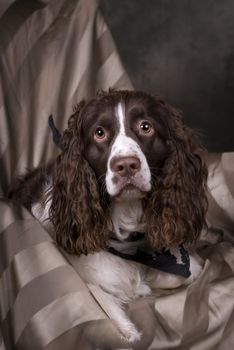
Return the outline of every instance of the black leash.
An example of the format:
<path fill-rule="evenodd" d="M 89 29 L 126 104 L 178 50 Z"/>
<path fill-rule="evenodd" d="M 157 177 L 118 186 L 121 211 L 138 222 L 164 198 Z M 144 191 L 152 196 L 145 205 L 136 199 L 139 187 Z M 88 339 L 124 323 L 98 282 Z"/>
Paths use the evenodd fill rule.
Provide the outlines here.
<path fill-rule="evenodd" d="M 62 135 L 61 134 L 57 128 L 56 127 L 54 123 L 53 117 L 51 114 L 48 119 L 48 124 L 50 128 L 52 133 L 53 141 L 60 149 L 62 149 L 61 142 Z"/>

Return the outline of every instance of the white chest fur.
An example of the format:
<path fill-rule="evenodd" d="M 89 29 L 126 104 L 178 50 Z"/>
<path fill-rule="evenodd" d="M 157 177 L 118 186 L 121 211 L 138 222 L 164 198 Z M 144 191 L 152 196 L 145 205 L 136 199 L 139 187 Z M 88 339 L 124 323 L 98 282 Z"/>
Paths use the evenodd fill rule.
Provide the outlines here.
<path fill-rule="evenodd" d="M 111 217 L 113 225 L 113 230 L 116 236 L 120 241 L 127 238 L 131 232 L 144 232 L 145 226 L 142 222 L 142 204 L 140 199 L 135 199 L 135 200 L 119 202 L 117 201 L 112 204 L 111 211 Z"/>

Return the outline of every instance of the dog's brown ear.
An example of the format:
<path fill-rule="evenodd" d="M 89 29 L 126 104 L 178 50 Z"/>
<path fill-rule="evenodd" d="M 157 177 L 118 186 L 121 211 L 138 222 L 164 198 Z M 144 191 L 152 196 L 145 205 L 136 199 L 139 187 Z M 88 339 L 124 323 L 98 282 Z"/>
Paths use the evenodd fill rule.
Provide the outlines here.
<path fill-rule="evenodd" d="M 154 247 L 168 247 L 188 242 L 194 242 L 198 237 L 205 222 L 205 216 L 207 208 L 206 186 L 207 180 L 207 169 L 205 161 L 205 150 L 200 144 L 195 132 L 185 126 L 182 116 L 177 110 L 169 106 L 164 105 L 167 117 L 166 121 L 169 134 L 169 138 L 167 142 L 169 150 L 169 155 L 164 164 L 161 176 L 155 184 L 155 188 L 150 199 L 148 208 L 145 215 L 149 229 L 148 234 L 149 240 Z"/>
<path fill-rule="evenodd" d="M 52 203 L 50 210 L 50 217 L 55 229 L 55 235 L 57 243 L 69 253 L 86 254 L 98 251 L 106 247 L 108 234 L 105 214 L 100 201 L 96 178 L 95 174 L 83 156 L 82 125 L 82 121 L 86 114 L 82 112 L 86 103 L 83 100 L 76 108 L 74 113 L 70 118 L 68 122 L 68 126 L 63 135 L 61 141 L 62 152 L 57 158 L 53 175 L 53 186 L 51 192 Z"/>

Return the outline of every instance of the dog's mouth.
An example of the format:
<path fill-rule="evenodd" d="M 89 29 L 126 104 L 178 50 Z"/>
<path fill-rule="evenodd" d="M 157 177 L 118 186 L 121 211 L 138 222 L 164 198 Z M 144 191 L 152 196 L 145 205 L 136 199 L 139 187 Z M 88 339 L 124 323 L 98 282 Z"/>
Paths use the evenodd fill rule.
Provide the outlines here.
<path fill-rule="evenodd" d="M 138 199 L 144 198 L 146 195 L 146 191 L 142 191 L 140 188 L 135 185 L 131 184 L 126 184 L 115 197 L 118 200 Z"/>

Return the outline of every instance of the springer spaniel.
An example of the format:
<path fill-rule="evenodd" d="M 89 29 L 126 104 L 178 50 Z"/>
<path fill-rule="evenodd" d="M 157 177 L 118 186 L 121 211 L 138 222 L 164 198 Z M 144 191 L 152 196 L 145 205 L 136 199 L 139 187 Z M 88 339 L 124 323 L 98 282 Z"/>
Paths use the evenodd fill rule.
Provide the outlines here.
<path fill-rule="evenodd" d="M 200 273 L 202 266 L 201 261 L 195 253 L 190 255 L 190 270 L 191 274 L 189 278 L 161 271 L 132 260 L 122 258 L 121 253 L 147 246 L 153 251 L 176 249 L 182 244 L 195 242 L 199 236 L 204 224 L 207 204 L 206 193 L 206 185 L 207 171 L 204 160 L 204 152 L 194 132 L 184 125 L 181 114 L 158 97 L 154 97 L 143 92 L 109 90 L 109 92 L 101 92 L 94 98 L 87 102 L 83 101 L 79 103 L 69 121 L 60 143 L 61 151 L 60 155 L 46 166 L 36 169 L 18 180 L 10 196 L 26 206 L 41 223 L 49 229 L 53 228 L 54 237 L 58 245 L 68 253 L 78 255 L 76 266 L 80 275 L 86 283 L 100 286 L 106 295 L 107 312 L 123 336 L 130 342 L 138 341 L 141 335 L 124 311 L 123 305 L 134 299 L 151 294 L 151 288 L 172 288 L 191 283 Z M 119 255 L 112 252 L 120 251 Z M 181 258 L 176 252 L 177 259 Z"/>

